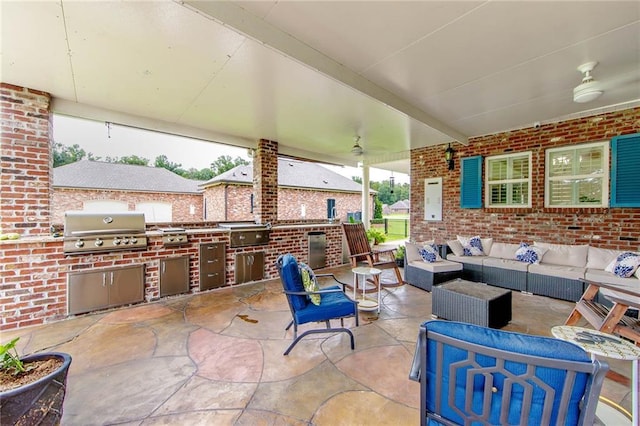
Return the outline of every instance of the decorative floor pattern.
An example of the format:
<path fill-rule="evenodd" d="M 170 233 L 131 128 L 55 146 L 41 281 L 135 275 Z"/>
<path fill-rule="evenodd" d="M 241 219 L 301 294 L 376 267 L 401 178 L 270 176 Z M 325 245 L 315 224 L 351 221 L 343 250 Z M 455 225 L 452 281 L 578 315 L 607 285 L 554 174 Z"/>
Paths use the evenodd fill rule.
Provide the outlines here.
<path fill-rule="evenodd" d="M 292 338 L 291 330 L 285 331 L 290 315 L 279 281 L 272 280 L 238 287 L 215 290 L 203 294 L 178 296 L 154 303 L 85 316 L 37 327 L 3 333 L 2 342 L 20 335 L 20 353 L 53 350 L 67 352 L 73 357 L 68 379 L 68 390 L 64 408 L 63 425 L 272 425 L 418 425 L 419 387 L 408 376 L 419 324 L 431 318 L 431 294 L 410 286 L 383 290 L 382 313 L 361 312 L 359 328 L 352 319 L 345 324 L 353 330 L 357 348 L 351 352 L 346 334 L 311 335 L 302 340 L 287 357 L 282 355 Z M 513 321 L 504 329 L 548 336 L 553 325 L 562 325 L 572 308 L 572 303 L 513 292 Z M 630 409 L 629 388 L 606 379 L 603 395 Z M 631 378 L 631 363 L 610 361 L 611 368 L 626 377 Z M 352 281 L 349 267 L 333 270 L 343 281 Z"/>

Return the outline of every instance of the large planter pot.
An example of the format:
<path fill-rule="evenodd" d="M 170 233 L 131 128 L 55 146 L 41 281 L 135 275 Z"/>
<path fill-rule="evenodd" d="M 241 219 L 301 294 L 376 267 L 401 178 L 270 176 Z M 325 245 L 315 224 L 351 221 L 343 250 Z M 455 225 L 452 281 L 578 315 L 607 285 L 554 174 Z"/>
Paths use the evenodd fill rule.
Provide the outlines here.
<path fill-rule="evenodd" d="M 0 392 L 0 419 L 2 419 L 2 425 L 59 425 L 62 415 L 62 408 L 66 390 L 66 382 L 68 371 L 71 361 L 71 356 L 67 354 L 54 352 L 35 354 L 22 358 L 23 363 L 54 358 L 62 359 L 63 363 L 56 371 L 29 384 L 8 391 Z"/>

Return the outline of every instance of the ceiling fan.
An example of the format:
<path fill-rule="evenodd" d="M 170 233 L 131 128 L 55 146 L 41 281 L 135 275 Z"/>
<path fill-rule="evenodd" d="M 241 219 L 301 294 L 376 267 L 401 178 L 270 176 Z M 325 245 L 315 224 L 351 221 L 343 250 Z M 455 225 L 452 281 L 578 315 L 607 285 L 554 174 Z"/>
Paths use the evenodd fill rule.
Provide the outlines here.
<path fill-rule="evenodd" d="M 351 153 L 356 156 L 360 156 L 364 153 L 364 149 L 362 147 L 359 143 L 359 142 L 361 138 L 360 136 L 357 136 L 353 139 L 355 139 L 355 143 L 351 150 Z"/>
<path fill-rule="evenodd" d="M 592 62 L 588 62 L 579 66 L 577 70 L 583 74 L 582 83 L 575 87 L 573 91 L 573 100 L 577 103 L 584 103 L 592 101 L 603 95 L 604 91 L 600 83 L 594 79 L 591 73 L 598 63 L 594 61 Z"/>

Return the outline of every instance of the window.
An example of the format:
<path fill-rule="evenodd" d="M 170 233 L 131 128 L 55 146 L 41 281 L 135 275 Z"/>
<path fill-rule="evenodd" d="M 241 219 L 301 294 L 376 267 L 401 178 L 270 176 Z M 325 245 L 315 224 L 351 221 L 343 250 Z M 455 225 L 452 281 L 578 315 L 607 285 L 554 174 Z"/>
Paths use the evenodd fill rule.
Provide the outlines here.
<path fill-rule="evenodd" d="M 545 194 L 545 207 L 608 207 L 608 200 L 609 146 L 607 141 L 595 143 L 583 144 L 558 148 L 548 149 L 546 153 Z"/>
<path fill-rule="evenodd" d="M 531 152 L 511 154 L 490 157 L 486 158 L 486 166 L 485 198 L 487 207 L 492 208 L 514 207 L 521 208 L 531 207 Z"/>

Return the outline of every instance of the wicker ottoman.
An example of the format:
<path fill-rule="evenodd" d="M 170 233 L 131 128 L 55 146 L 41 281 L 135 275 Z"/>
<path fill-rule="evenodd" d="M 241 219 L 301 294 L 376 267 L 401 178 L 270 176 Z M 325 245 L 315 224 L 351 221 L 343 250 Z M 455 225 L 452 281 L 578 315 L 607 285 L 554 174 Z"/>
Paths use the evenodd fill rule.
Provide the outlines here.
<path fill-rule="evenodd" d="M 469 281 L 458 279 L 432 288 L 432 315 L 454 321 L 465 322 L 492 328 L 500 328 L 508 324 L 512 317 L 511 291 Z"/>

